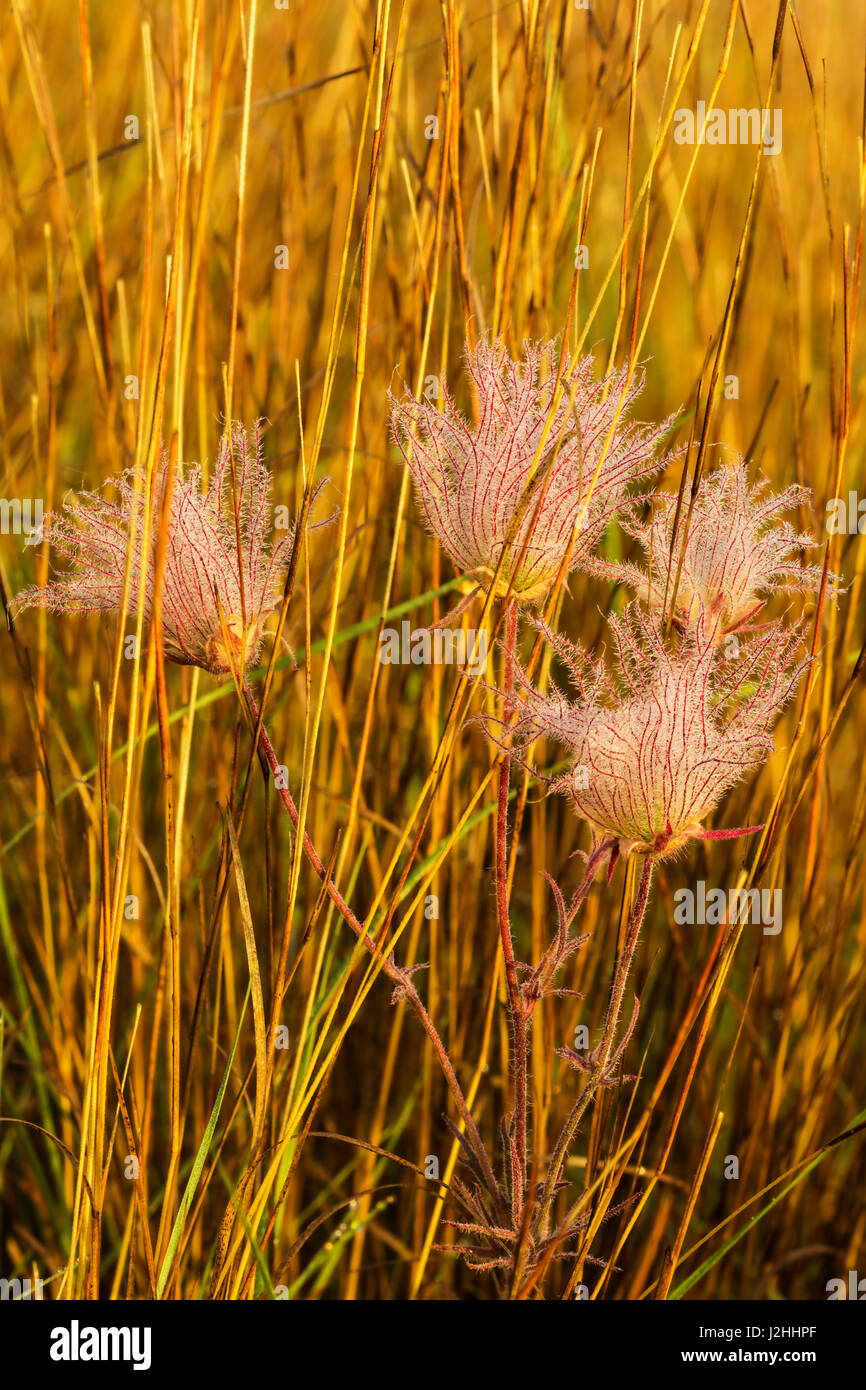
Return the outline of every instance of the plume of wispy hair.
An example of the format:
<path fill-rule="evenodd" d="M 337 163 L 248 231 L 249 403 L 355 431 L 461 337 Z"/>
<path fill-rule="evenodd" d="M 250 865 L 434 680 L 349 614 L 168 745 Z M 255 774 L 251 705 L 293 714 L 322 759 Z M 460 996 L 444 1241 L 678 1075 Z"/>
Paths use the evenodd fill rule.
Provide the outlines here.
<path fill-rule="evenodd" d="M 271 475 L 262 458 L 261 424 L 257 423 L 250 434 L 238 423 L 223 435 L 209 482 L 204 486 L 200 464 L 172 465 L 163 450 L 152 474 L 152 523 L 145 553 L 144 527 L 147 478 L 143 470 L 129 469 L 96 491 L 83 491 L 64 500 L 62 511 L 46 517 L 44 531 L 53 549 L 71 563 L 68 569 L 55 571 L 47 584 L 24 589 L 14 601 L 18 610 L 37 605 L 56 612 L 121 611 L 130 543 L 132 553 L 127 611 L 137 617 L 143 571 L 143 618 L 149 622 L 153 612 L 159 520 L 170 489 L 168 527 L 162 595 L 162 640 L 166 658 L 178 664 L 200 666 L 216 674 L 231 669 L 226 638 L 244 667 L 258 659 L 266 616 L 275 608 L 295 541 L 295 527 L 290 525 L 276 541 L 272 540 Z"/>
<path fill-rule="evenodd" d="M 531 601 L 549 589 L 570 549 L 566 573 L 581 565 L 626 502 L 632 484 L 665 468 L 669 457 L 657 452 L 673 423 L 673 416 L 654 426 L 632 420 L 631 409 L 644 386 L 644 373 L 637 369 L 629 383 L 626 367 L 599 376 L 591 353 L 576 361 L 564 357 L 561 397 L 553 405 L 560 352 L 556 342 L 524 342 L 522 360 L 512 360 L 500 338 L 466 347 L 465 359 L 479 419 L 474 426 L 457 409 L 444 379 L 439 382 L 439 400 L 391 397 L 393 434 L 413 477 L 418 501 L 430 529 L 459 569 L 485 582 L 495 573 L 507 538 L 513 536 L 497 582 L 497 594 L 509 590 L 516 599 Z M 526 505 L 529 482 L 537 484 L 537 495 Z"/>
<path fill-rule="evenodd" d="M 624 854 L 634 849 L 672 852 L 692 836 L 706 837 L 700 824 L 730 788 L 774 751 L 773 726 L 795 691 L 810 661 L 802 652 L 802 625 L 766 624 L 728 660 L 720 655 L 713 630 L 704 624 L 666 641 L 652 613 L 633 602 L 620 616 L 611 615 L 609 651 L 594 657 L 535 617 L 529 619 L 564 664 L 574 696 L 552 680 L 544 693 L 538 690 L 517 658 L 512 662 L 513 686 L 507 728 L 521 761 L 528 757 L 531 745 L 542 736 L 561 744 L 570 756 L 569 771 L 551 783 L 552 789 L 564 792 L 597 834 L 616 836 Z"/>
<path fill-rule="evenodd" d="M 811 532 L 799 532 L 781 513 L 811 505 L 811 490 L 796 483 L 775 494 L 766 478 L 759 476 L 751 483 L 745 458 L 739 457 L 710 471 L 701 483 L 689 516 L 688 492 L 679 507 L 676 494 L 657 492 L 649 516 L 630 504 L 619 521 L 624 531 L 638 542 L 645 559 L 645 566 L 592 556 L 586 566 L 599 575 L 624 581 L 656 612 L 673 603 L 672 623 L 681 631 L 695 623 L 699 612 L 717 627 L 719 636 L 748 627 L 774 593 L 817 593 L 822 583 L 822 566 L 804 563 L 803 555 L 818 544 Z M 838 575 L 828 575 L 828 593 L 835 599 L 839 583 Z"/>

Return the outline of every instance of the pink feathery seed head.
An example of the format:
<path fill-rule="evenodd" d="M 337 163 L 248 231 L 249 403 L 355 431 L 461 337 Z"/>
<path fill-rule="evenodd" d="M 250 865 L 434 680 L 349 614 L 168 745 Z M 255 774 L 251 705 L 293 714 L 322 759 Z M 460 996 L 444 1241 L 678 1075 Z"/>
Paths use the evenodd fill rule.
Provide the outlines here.
<path fill-rule="evenodd" d="M 815 592 L 821 587 L 822 567 L 802 564 L 802 553 L 817 544 L 810 533 L 800 533 L 778 514 L 810 502 L 810 489 L 795 484 L 774 495 L 763 477 L 750 486 L 744 458 L 714 469 L 700 485 L 690 517 L 686 495 L 677 518 L 677 496 L 665 492 L 655 495 L 653 514 L 645 522 L 633 514 L 622 520 L 623 529 L 636 538 L 644 552 L 648 568 L 593 559 L 592 570 L 626 580 L 655 612 L 661 612 L 667 590 L 668 611 L 676 588 L 673 623 L 681 633 L 694 626 L 699 613 L 718 640 L 749 625 L 774 592 Z M 835 598 L 839 578 L 829 575 L 829 593 Z M 676 573 L 683 555 L 678 584 Z"/>
<path fill-rule="evenodd" d="M 628 385 L 626 368 L 598 377 L 592 355 L 564 364 L 560 399 L 553 405 L 559 355 L 556 343 L 524 343 L 522 360 L 512 361 L 500 338 L 466 348 L 466 363 L 476 404 L 477 426 L 470 425 L 456 408 L 442 380 L 439 400 L 391 397 L 393 434 L 414 479 L 419 501 L 431 529 L 458 568 L 488 587 L 508 541 L 508 551 L 497 579 L 496 594 L 531 602 L 549 590 L 567 554 L 569 571 L 584 561 L 608 524 L 626 503 L 630 484 L 662 468 L 667 461 L 655 454 L 674 417 L 652 428 L 631 420 L 629 412 L 644 383 L 637 373 Z"/>
<path fill-rule="evenodd" d="M 780 710 L 792 696 L 809 659 L 799 658 L 800 630 L 769 624 L 741 648 L 739 659 L 719 662 L 713 640 L 704 636 L 702 623 L 668 649 L 651 614 L 632 603 L 621 617 L 610 617 L 614 673 L 609 675 L 603 654 L 597 661 L 540 622 L 535 623 L 568 667 L 578 698 L 570 701 L 552 682 L 549 695 L 538 692 L 516 660 L 515 737 L 519 748 L 545 735 L 565 746 L 574 759 L 569 771 L 551 786 L 568 794 L 577 813 L 603 838 L 616 838 L 621 856 L 634 852 L 664 858 L 675 854 L 692 838 L 718 838 L 723 832 L 703 830 L 702 822 L 734 784 L 773 752 L 772 727 Z"/>
<path fill-rule="evenodd" d="M 198 666 L 217 676 L 258 663 L 267 619 L 277 603 L 294 542 L 294 528 L 290 526 L 275 544 L 269 540 L 272 518 L 270 473 L 262 461 L 260 427 L 256 424 L 251 436 L 237 423 L 222 439 L 211 481 L 203 491 L 200 466 L 178 466 L 173 474 L 165 452 L 155 467 L 150 541 L 144 565 L 144 619 L 152 619 L 160 515 L 170 487 L 169 512 L 161 604 L 162 641 L 166 657 L 177 664 Z M 134 535 L 128 610 L 136 615 L 142 568 L 146 478 L 143 471 L 129 470 L 111 481 L 117 500 L 111 501 L 101 492 L 82 492 L 64 502 L 63 511 L 46 519 L 46 535 L 53 547 L 72 563 L 68 571 L 58 572 L 46 586 L 26 589 L 14 600 L 18 607 L 41 606 L 57 611 L 121 611 L 129 543 Z M 232 482 L 232 451 L 234 455 L 235 488 Z"/>

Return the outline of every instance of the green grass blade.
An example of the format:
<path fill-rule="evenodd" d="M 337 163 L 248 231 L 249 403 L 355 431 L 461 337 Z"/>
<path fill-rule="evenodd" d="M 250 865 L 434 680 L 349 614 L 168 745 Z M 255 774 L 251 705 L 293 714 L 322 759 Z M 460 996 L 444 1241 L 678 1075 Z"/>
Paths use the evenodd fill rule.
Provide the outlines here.
<path fill-rule="evenodd" d="M 199 1146 L 175 1220 L 166 1252 L 157 1281 L 157 1297 L 161 1299 L 183 1230 L 183 1225 L 198 1183 L 211 1144 L 234 1059 L 239 1038 L 251 992 L 251 981 L 247 988 L 235 1037 L 224 1075 L 210 1117 Z"/>
<path fill-rule="evenodd" d="M 677 1285 L 668 1295 L 669 1301 L 677 1301 L 687 1293 L 751 1230 L 793 1189 L 818 1165 L 836 1144 L 866 1123 L 866 1109 L 858 1113 L 846 1133 L 817 1152 L 800 1172 L 737 1232 L 695 1270 Z"/>

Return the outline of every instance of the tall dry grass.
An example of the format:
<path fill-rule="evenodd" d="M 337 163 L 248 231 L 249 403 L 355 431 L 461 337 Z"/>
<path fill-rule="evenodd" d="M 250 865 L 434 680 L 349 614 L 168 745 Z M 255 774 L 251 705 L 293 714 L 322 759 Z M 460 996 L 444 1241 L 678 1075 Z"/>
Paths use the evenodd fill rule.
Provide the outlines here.
<path fill-rule="evenodd" d="M 577 1261 L 547 1270 L 546 1296 L 746 1298 L 824 1297 L 827 1279 L 864 1265 L 862 1122 L 865 765 L 862 756 L 863 539 L 826 532 L 825 501 L 864 487 L 860 289 L 864 193 L 864 15 L 836 0 L 788 9 L 766 0 L 482 3 L 227 4 L 27 6 L 13 0 L 1 36 L 0 496 L 55 504 L 135 463 L 152 469 L 161 441 L 179 459 L 213 460 L 225 419 L 265 417 L 277 500 L 297 512 L 308 480 L 328 476 L 336 524 L 307 538 L 284 633 L 298 666 L 279 647 L 265 694 L 267 724 L 308 833 L 344 897 L 401 964 L 428 963 L 416 979 L 488 1143 L 507 1105 L 507 1034 L 493 886 L 496 762 L 451 667 L 382 666 L 376 657 L 381 623 L 429 625 L 454 603 L 457 578 L 422 526 L 388 428 L 386 391 L 442 372 L 457 384 L 464 335 L 556 336 L 608 363 L 647 360 L 644 419 L 680 411 L 680 431 L 746 453 L 777 487 L 798 480 L 814 489 L 813 528 L 847 592 L 811 615 L 819 665 L 779 727 L 776 756 L 725 803 L 726 825 L 768 823 L 760 839 L 702 845 L 659 871 L 635 971 L 642 1012 L 628 1054 L 638 1084 L 603 1094 L 581 1131 L 567 1172 L 593 1212 Z M 427 1038 L 333 909 L 261 772 L 233 682 L 165 666 L 145 629 L 28 613 L 3 637 L 0 838 L 2 1275 L 43 1277 L 48 1297 L 489 1298 L 494 1285 L 431 1248 L 448 1240 L 446 1191 L 457 1160 L 446 1089 Z M 581 1021 L 599 1029 L 632 883 L 622 871 L 589 894 L 580 927 L 593 935 L 563 982 L 584 996 L 543 1001 L 530 1057 L 534 1151 L 547 1154 L 570 1106 L 576 1079 L 555 1054 Z M 587 834 L 563 801 L 516 777 L 512 909 L 518 952 L 535 960 L 553 927 L 543 869 L 573 888 Z M 672 893 L 698 880 L 784 889 L 784 929 L 676 926 Z M 697 103 L 783 110 L 783 151 L 674 143 L 673 111 Z M 592 647 L 621 593 L 578 574 L 554 604 L 561 628 Z M 51 555 L 5 535 L 0 550 L 4 596 L 47 574 Z"/>

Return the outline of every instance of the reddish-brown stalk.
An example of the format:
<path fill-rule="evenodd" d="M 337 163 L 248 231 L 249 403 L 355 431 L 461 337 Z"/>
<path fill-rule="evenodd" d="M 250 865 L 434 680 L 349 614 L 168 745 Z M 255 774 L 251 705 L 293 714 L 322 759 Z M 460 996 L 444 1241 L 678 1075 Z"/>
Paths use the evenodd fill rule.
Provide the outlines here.
<path fill-rule="evenodd" d="M 391 957 L 384 955 L 368 933 L 365 925 L 355 914 L 326 873 L 324 864 L 305 829 L 303 836 L 303 847 L 308 860 L 323 883 L 329 897 L 341 916 L 370 954 L 376 958 L 382 970 L 395 986 L 395 999 L 405 999 L 414 1010 L 432 1043 L 444 1076 L 467 1130 L 474 1150 L 494 1193 L 498 1190 L 496 1181 L 479 1134 L 450 1058 L 439 1033 L 411 980 L 411 971 L 400 968 Z M 244 675 L 244 690 L 255 726 L 260 728 L 260 745 L 293 826 L 297 829 L 299 821 L 298 811 L 290 791 L 279 774 L 281 765 L 260 715 L 256 701 L 248 681 Z"/>
<path fill-rule="evenodd" d="M 496 892 L 498 923 L 507 985 L 511 1049 L 510 1065 L 514 1102 L 512 1122 L 514 1133 L 515 1160 L 510 1166 L 511 1220 L 517 1225 L 521 1216 L 526 1178 L 528 1097 L 527 1090 L 528 1052 L 527 1018 L 523 1007 L 517 974 L 509 912 L 507 830 L 511 757 L 507 747 L 503 751 L 499 774 L 496 839 Z M 517 604 L 510 598 L 506 605 L 504 653 L 504 703 L 507 710 L 512 695 L 513 669 L 517 624 Z"/>
<path fill-rule="evenodd" d="M 538 1229 L 540 1234 L 546 1234 L 550 1211 L 558 1179 L 581 1121 L 599 1088 L 613 1079 L 611 1074 L 631 1033 L 634 1019 L 613 1059 L 613 1066 L 610 1061 L 627 980 L 633 961 L 641 926 L 645 916 L 654 864 L 653 855 L 645 855 L 638 891 L 630 912 L 623 948 L 618 955 L 600 1043 L 591 1056 L 591 1070 L 586 1083 L 576 1100 L 561 1131 L 553 1153 L 539 1206 Z"/>

